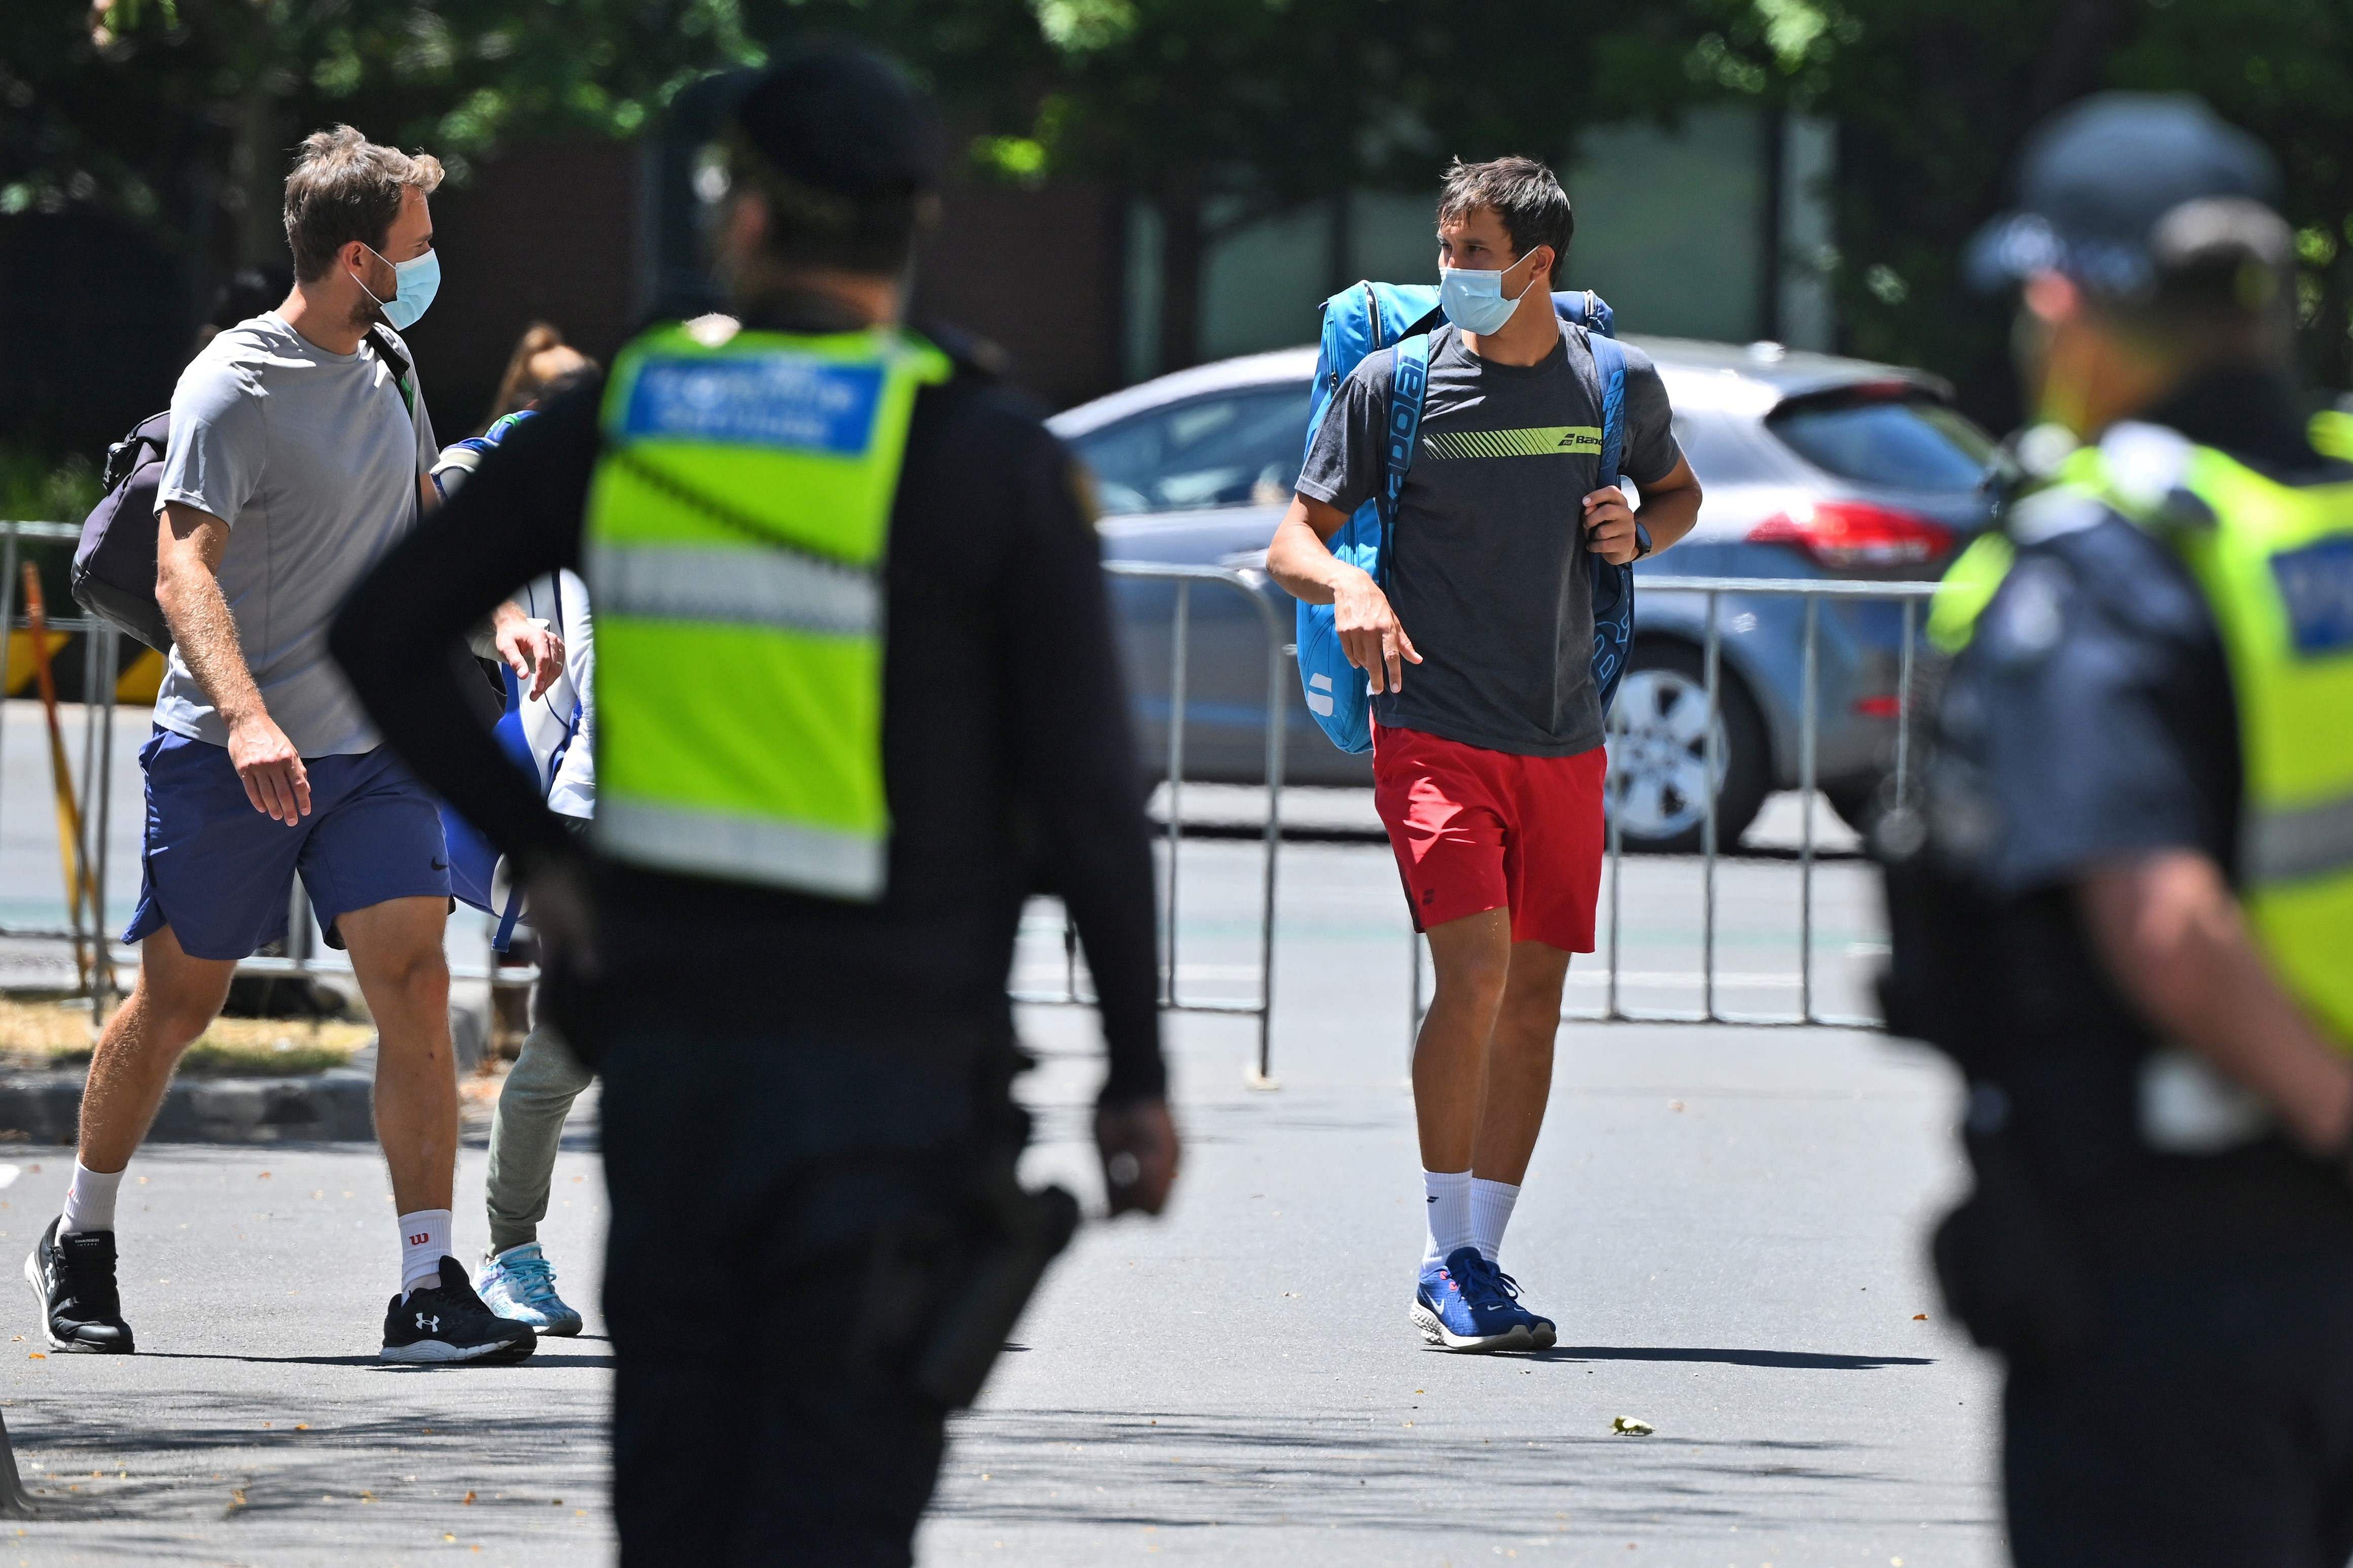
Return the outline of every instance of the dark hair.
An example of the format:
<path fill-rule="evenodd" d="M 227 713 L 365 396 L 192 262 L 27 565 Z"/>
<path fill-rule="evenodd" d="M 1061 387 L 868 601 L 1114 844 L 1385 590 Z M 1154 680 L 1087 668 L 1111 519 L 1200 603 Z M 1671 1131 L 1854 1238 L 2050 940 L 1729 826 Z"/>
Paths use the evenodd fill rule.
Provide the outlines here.
<path fill-rule="evenodd" d="M 1558 285 L 1574 230 L 1574 217 L 1567 195 L 1553 172 L 1544 163 L 1525 157 L 1510 156 L 1479 163 L 1465 163 L 1458 157 L 1452 160 L 1444 176 L 1437 216 L 1440 223 L 1460 219 L 1480 206 L 1495 210 L 1518 256 L 1523 258 L 1538 246 L 1551 245 L 1555 253 L 1550 281 Z"/>
<path fill-rule="evenodd" d="M 306 137 L 285 183 L 284 224 L 298 279 L 307 282 L 324 275 L 343 246 L 354 240 L 379 248 L 400 212 L 404 189 L 414 187 L 427 196 L 441 184 L 444 172 L 439 161 L 425 153 L 412 155 L 368 142 L 359 131 L 344 123 Z"/>
<path fill-rule="evenodd" d="M 908 265 L 916 237 L 936 203 L 928 193 L 901 189 L 855 196 L 827 190 L 779 172 L 740 132 L 729 134 L 726 143 L 731 188 L 756 193 L 768 208 L 765 252 L 782 268 L 833 269 L 876 277 L 896 276 Z"/>

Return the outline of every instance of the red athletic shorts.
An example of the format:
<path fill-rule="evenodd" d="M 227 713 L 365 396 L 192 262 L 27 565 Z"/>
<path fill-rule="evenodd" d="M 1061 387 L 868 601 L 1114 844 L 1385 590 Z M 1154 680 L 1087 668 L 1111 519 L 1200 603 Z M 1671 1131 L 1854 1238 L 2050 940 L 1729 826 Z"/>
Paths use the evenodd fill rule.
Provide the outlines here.
<path fill-rule="evenodd" d="M 1497 908 L 1511 910 L 1513 941 L 1537 941 L 1569 952 L 1592 952 L 1604 845 L 1603 794 L 1607 760 L 1602 747 L 1564 757 L 1523 756 L 1472 746 L 1412 730 L 1375 725 L 1375 805 L 1391 840 L 1418 931 Z"/>

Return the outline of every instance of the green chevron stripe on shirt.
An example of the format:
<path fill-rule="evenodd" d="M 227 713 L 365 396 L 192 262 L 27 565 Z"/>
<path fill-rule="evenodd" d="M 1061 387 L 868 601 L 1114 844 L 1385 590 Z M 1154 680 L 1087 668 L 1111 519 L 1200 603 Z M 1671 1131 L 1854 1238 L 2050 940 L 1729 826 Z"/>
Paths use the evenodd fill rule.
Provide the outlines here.
<path fill-rule="evenodd" d="M 1423 444 L 1430 457 L 1440 459 L 1521 457 L 1559 454 L 1598 456 L 1600 450 L 1600 429 L 1590 426 L 1541 426 L 1503 430 L 1430 433 L 1423 437 Z"/>

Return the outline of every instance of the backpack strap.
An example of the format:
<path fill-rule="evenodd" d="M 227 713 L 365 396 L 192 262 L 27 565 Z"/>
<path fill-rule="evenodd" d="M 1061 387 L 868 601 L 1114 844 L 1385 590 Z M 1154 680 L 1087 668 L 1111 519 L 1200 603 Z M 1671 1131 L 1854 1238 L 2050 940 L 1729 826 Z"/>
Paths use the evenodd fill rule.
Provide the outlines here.
<path fill-rule="evenodd" d="M 1621 477 L 1625 428 L 1624 410 L 1626 370 L 1625 352 L 1617 340 L 1591 331 L 1587 339 L 1592 353 L 1601 394 L 1602 432 L 1597 476 L 1598 489 L 1619 485 Z"/>
<path fill-rule="evenodd" d="M 1392 535 L 1406 476 L 1412 463 L 1427 387 L 1429 342 L 1427 334 L 1415 332 L 1396 344 L 1387 425 L 1382 447 L 1383 481 L 1378 510 L 1382 531 L 1378 562 L 1382 582 L 1388 579 L 1392 552 Z"/>
<path fill-rule="evenodd" d="M 1595 631 L 1593 670 L 1599 700 L 1606 720 L 1626 668 L 1633 629 L 1634 578 L 1630 565 L 1615 565 L 1594 554 L 1588 555 Z M 1602 432 L 1596 477 L 1596 489 L 1621 484 L 1625 433 L 1626 352 L 1613 338 L 1590 330 L 1587 335 L 1594 361 L 1601 395 Z"/>
<path fill-rule="evenodd" d="M 413 421 L 415 415 L 415 393 L 411 384 L 412 365 L 408 359 L 380 327 L 370 327 L 363 340 L 385 364 L 392 374 L 396 388 Z"/>

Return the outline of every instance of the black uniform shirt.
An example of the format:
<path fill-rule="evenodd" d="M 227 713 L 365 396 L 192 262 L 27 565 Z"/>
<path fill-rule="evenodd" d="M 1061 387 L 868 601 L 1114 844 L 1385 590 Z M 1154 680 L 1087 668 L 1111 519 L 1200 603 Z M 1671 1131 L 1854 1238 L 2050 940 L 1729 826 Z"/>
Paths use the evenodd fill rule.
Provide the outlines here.
<path fill-rule="evenodd" d="M 2151 850 L 2194 849 L 2235 873 L 2242 784 L 2235 707 L 2217 626 L 2191 572 L 2166 542 L 2108 509 L 2067 492 L 2045 492 L 2021 501 L 2010 521 L 2019 556 L 1946 679 L 1925 786 L 1930 853 L 1967 889 L 1948 895 L 1938 941 L 1965 956 L 1922 1012 L 1951 1017 L 1956 1047 L 1974 1074 L 2002 1084 L 2031 1153 L 2060 1195 L 2110 1215 L 2141 1209 L 2154 1225 L 2191 1223 L 2200 1208 L 2222 1229 L 2251 1214 L 2323 1211 L 2341 1225 L 2343 1185 L 2270 1140 L 2229 1159 L 2154 1156 L 2139 1133 L 2139 1068 L 2160 1042 L 2094 954 L 2074 889 L 2100 865 Z M 2250 373 L 2206 376 L 2143 416 L 2288 483 L 2343 482 L 2348 468 L 2312 451 L 2286 385 Z M 2276 1201 L 2282 1175 L 2310 1203 Z"/>
<path fill-rule="evenodd" d="M 1066 453 L 1021 401 L 960 360 L 953 380 L 919 392 L 893 510 L 885 574 L 884 781 L 892 826 L 885 898 L 865 905 L 607 863 L 594 867 L 604 973 L 592 1004 L 606 1022 L 637 1008 L 742 1037 L 894 1047 L 953 1064 L 1010 1033 L 1006 984 L 1022 902 L 1031 891 L 1059 892 L 1077 923 L 1099 995 L 1110 1059 L 1107 1100 L 1162 1093 L 1149 834 L 1093 531 Z M 468 483 L 364 583 L 334 626 L 332 648 L 386 737 L 422 778 L 524 866 L 568 848 L 562 828 L 484 731 L 462 721 L 454 680 L 433 655 L 530 578 L 579 562 L 586 490 L 600 448 L 597 383 L 565 395 L 512 433 Z M 799 331 L 835 330 L 804 304 L 754 322 Z"/>

